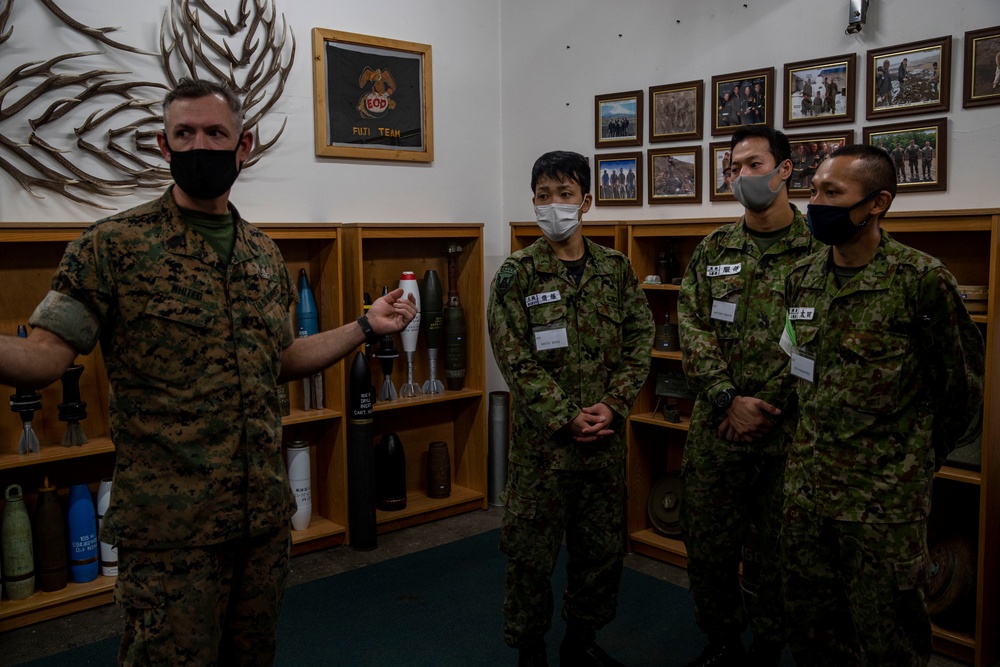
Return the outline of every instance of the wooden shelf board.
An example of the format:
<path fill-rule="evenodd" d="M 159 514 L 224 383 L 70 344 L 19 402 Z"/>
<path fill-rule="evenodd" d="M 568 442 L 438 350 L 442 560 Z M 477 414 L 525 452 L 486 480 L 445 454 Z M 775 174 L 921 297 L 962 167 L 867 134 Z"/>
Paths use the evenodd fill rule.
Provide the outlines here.
<path fill-rule="evenodd" d="M 292 530 L 292 537 L 293 545 L 297 545 L 322 538 L 346 534 L 346 527 L 319 516 L 314 515 L 311 519 L 308 527 L 303 530 Z"/>
<path fill-rule="evenodd" d="M 282 417 L 282 422 L 283 426 L 312 422 L 341 418 L 343 415 L 343 411 L 324 408 L 322 409 L 310 410 L 292 409 L 290 415 Z"/>
<path fill-rule="evenodd" d="M 682 361 L 683 357 L 681 352 L 660 352 L 654 351 L 650 354 L 652 358 L 661 359 L 665 359 L 678 361 Z"/>
<path fill-rule="evenodd" d="M 652 425 L 657 427 L 688 431 L 690 427 L 690 417 L 686 415 L 681 415 L 681 421 L 678 423 L 668 422 L 658 413 L 634 413 L 630 415 L 629 419 L 635 422 Z"/>
<path fill-rule="evenodd" d="M 970 470 L 952 467 L 945 465 L 935 475 L 936 477 L 964 483 L 979 485 L 981 484 L 981 475 L 980 471 Z"/>
<path fill-rule="evenodd" d="M 391 522 L 431 512 L 435 510 L 451 506 L 464 504 L 470 501 L 480 501 L 484 499 L 484 494 L 452 483 L 451 493 L 448 497 L 439 499 L 431 498 L 421 491 L 407 493 L 407 504 L 404 509 L 396 511 L 389 511 L 377 510 L 377 520 L 379 524 Z"/>
<path fill-rule="evenodd" d="M 670 284 L 652 284 L 642 283 L 641 286 L 643 290 L 656 291 L 680 291 L 680 285 Z"/>
<path fill-rule="evenodd" d="M 667 537 L 652 529 L 645 529 L 629 533 L 629 547 L 631 551 L 682 567 L 687 567 L 687 552 L 683 541 Z"/>
<path fill-rule="evenodd" d="M 476 397 L 482 397 L 483 393 L 482 390 L 466 389 L 455 391 L 446 390 L 443 394 L 427 394 L 411 398 L 400 398 L 392 401 L 382 402 L 376 402 L 374 406 L 374 412 L 391 410 L 435 403 L 439 403 Z"/>
<path fill-rule="evenodd" d="M 61 590 L 53 592 L 37 592 L 27 599 L 15 601 L 3 600 L 0 604 L 0 632 L 5 631 L 62 616 L 71 613 L 113 602 L 113 589 L 116 577 L 99 576 L 93 581 L 81 584 L 71 583 Z"/>
<path fill-rule="evenodd" d="M 944 629 L 932 624 L 933 651 L 970 663 L 975 662 L 976 646 L 975 638 L 969 635 Z"/>
<path fill-rule="evenodd" d="M 19 454 L 6 454 L 0 455 L 0 469 L 7 469 L 91 456 L 115 451 L 110 438 L 104 437 L 100 438 L 91 438 L 86 444 L 79 446 L 66 447 L 56 444 L 42 446 L 39 453 Z"/>

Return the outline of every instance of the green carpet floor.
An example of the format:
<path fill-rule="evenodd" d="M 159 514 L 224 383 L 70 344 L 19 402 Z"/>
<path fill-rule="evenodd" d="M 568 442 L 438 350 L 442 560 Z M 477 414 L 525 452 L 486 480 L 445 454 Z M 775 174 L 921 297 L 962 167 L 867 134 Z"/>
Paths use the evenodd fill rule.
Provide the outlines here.
<path fill-rule="evenodd" d="M 516 665 L 516 653 L 502 642 L 502 602 L 505 557 L 498 549 L 498 530 L 287 589 L 279 623 L 276 665 L 301 667 L 315 665 L 409 666 Z M 693 619 L 693 606 L 688 591 L 626 568 L 623 576 L 618 617 L 599 634 L 599 643 L 614 657 L 633 667 L 684 665 L 698 654 L 704 640 Z M 111 638 L 30 663 L 34 667 L 113 665 L 119 639 Z M 550 664 L 558 665 L 558 646 L 565 628 L 558 616 L 565 582 L 565 550 L 553 578 L 556 612 L 548 639 Z M 784 664 L 792 664 L 786 650 Z"/>

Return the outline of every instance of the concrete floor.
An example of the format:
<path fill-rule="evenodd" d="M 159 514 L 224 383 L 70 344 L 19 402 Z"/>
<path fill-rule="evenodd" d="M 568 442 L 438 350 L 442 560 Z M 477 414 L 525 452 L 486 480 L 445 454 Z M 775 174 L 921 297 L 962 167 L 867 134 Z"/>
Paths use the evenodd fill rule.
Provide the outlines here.
<path fill-rule="evenodd" d="M 377 549 L 363 552 L 341 546 L 293 558 L 287 586 L 293 586 L 454 541 L 499 527 L 503 508 L 491 508 L 486 511 L 477 511 L 405 529 L 379 536 Z M 4 633 L 0 637 L 0 665 L 16 665 L 119 634 L 123 623 L 123 615 L 115 605 L 108 605 Z M 686 571 L 645 556 L 633 554 L 626 557 L 625 564 L 633 569 L 685 588 L 689 586 Z M 935 655 L 930 662 L 930 667 L 956 667 L 966 664 Z M 511 665 L 516 663 L 516 653 L 511 652 Z"/>

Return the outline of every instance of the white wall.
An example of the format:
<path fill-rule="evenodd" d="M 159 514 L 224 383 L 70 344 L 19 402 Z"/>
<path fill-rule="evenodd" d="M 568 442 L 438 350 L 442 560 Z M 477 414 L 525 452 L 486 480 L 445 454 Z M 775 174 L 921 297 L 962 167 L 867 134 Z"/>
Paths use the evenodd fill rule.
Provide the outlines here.
<path fill-rule="evenodd" d="M 498 0 L 420 0 L 367 0 L 363 3 L 320 0 L 277 0 L 277 10 L 284 14 L 295 36 L 298 51 L 283 95 L 265 129 L 277 130 L 283 117 L 289 119 L 283 136 L 258 165 L 242 173 L 231 196 L 246 218 L 257 221 L 410 222 L 483 222 L 491 232 L 501 227 L 501 163 Z M 435 159 L 432 164 L 317 158 L 314 153 L 311 30 L 314 26 L 432 45 Z M 94 45 L 60 24 L 37 2 L 16 2 L 9 26 L 15 28 L 11 40 L 0 48 L 0 79 L 17 65 L 73 50 L 94 50 Z M 168 0 L 102 0 L 94 4 L 62 0 L 57 3 L 78 20 L 90 26 L 121 25 L 111 37 L 147 49 L 158 49 L 160 21 Z M 99 209 L 65 202 L 60 196 L 39 190 L 45 199 L 36 200 L 0 170 L 0 221 L 86 221 L 107 215 Z M 141 78 L 145 74 L 157 76 L 157 60 L 136 55 L 118 59 L 111 52 L 101 57 Z M 150 193 L 109 201 L 121 210 L 151 198 Z M 30 130 L 23 124 L 16 131 L 7 124 L 0 131 L 22 142 Z M 210 5 L 220 9 L 240 4 L 231 0 L 211 0 Z"/>
<path fill-rule="evenodd" d="M 601 0 L 502 0 L 501 7 L 502 41 L 504 220 L 532 220 L 528 174 L 535 158 L 546 150 L 566 149 L 594 155 L 594 95 L 643 89 L 648 112 L 648 87 L 699 79 L 705 80 L 706 104 L 710 103 L 711 76 L 766 67 L 775 67 L 777 83 L 774 100 L 782 100 L 784 63 L 857 52 L 858 56 L 858 101 L 854 139 L 860 143 L 864 124 L 865 57 L 867 50 L 952 34 L 951 98 L 947 192 L 903 194 L 893 205 L 894 211 L 998 206 L 996 162 L 1000 149 L 1000 106 L 962 109 L 962 80 L 965 31 L 1000 25 L 1000 3 L 995 0 L 872 0 L 867 24 L 859 35 L 845 36 L 849 0 L 647 0 L 628 2 Z M 625 207 L 594 206 L 586 219 L 603 220 L 738 216 L 742 210 L 738 203 L 709 202 L 706 189 L 702 204 Z M 710 137 L 711 120 L 706 113 L 704 140 L 679 144 L 702 144 L 706 164 L 708 143 L 730 137 Z M 850 129 L 851 125 L 827 125 L 791 131 L 804 132 Z M 878 121 L 885 124 L 940 115 L 926 114 Z M 780 128 L 781 103 L 776 104 L 775 124 Z"/>
<path fill-rule="evenodd" d="M 274 131 L 287 116 L 285 135 L 258 165 L 241 175 L 232 197 L 247 218 L 258 221 L 421 222 L 484 222 L 486 285 L 509 250 L 509 220 L 532 220 L 528 182 L 532 162 L 546 150 L 569 149 L 593 155 L 594 95 L 650 87 L 700 78 L 709 83 L 712 75 L 774 66 L 780 100 L 783 63 L 853 52 L 859 55 L 859 102 L 855 132 L 860 142 L 863 123 L 864 58 L 866 50 L 949 34 L 953 36 L 948 192 L 912 193 L 900 197 L 893 210 L 997 207 L 995 166 L 1000 147 L 1000 106 L 961 110 L 964 32 L 1000 24 L 1000 3 L 996 0 L 872 0 L 868 23 L 859 36 L 845 36 L 848 0 L 432 0 L 369 0 L 363 3 L 323 0 L 275 0 L 297 38 L 297 55 L 283 95 L 263 129 Z M 311 33 L 313 26 L 432 44 L 435 158 L 432 164 L 318 158 L 314 155 Z M 15 66 L 69 51 L 94 50 L 94 44 L 60 24 L 39 2 L 15 2 L 10 22 L 14 36 L 0 47 L 0 79 Z M 121 25 L 114 38 L 152 51 L 158 47 L 160 20 L 169 0 L 104 0 L 94 3 L 60 0 L 67 12 L 89 26 Z M 0 170 L 0 222 L 87 221 L 107 213 L 40 190 L 45 199 L 35 199 Z M 587 218 L 613 220 L 740 215 L 736 203 L 708 203 L 699 205 L 594 207 Z M 102 47 L 109 64 L 141 75 L 157 72 L 155 59 L 115 54 Z M 27 140 L 28 127 L 0 121 L 0 133 L 17 141 Z M 147 193 L 111 201 L 120 210 L 154 195 Z M 503 385 L 491 361 L 487 375 L 490 390 Z M 239 6 L 236 0 L 210 0 L 213 7 Z M 703 147 L 713 140 L 707 116 Z M 4 109 L 22 92 L 9 93 Z"/>

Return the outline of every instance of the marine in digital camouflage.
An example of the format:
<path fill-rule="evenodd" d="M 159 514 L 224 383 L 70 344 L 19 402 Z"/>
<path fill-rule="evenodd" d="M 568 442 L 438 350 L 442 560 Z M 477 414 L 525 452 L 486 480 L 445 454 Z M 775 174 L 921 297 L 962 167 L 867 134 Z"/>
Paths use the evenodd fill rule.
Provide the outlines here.
<path fill-rule="evenodd" d="M 116 601 L 125 608 L 125 626 L 118 656 L 118 665 L 220 665 L 231 664 L 273 666 L 276 647 L 275 634 L 290 558 L 290 523 L 271 533 L 241 541 L 239 556 L 247 561 L 238 582 L 231 575 L 232 552 L 214 547 L 175 549 L 120 549 L 122 558 L 115 590 Z M 222 618 L 233 613 L 235 607 L 239 609 L 238 622 Z M 230 606 L 218 606 L 217 600 L 231 600 Z M 201 595 L 190 595 L 193 581 Z"/>
<path fill-rule="evenodd" d="M 648 373 L 654 328 L 648 302 L 626 257 L 585 239 L 587 261 L 580 283 L 576 284 L 544 238 L 508 257 L 491 286 L 487 317 L 494 355 L 513 397 L 510 466 L 500 547 L 508 556 L 504 634 L 508 645 L 521 646 L 539 640 L 550 627 L 553 607 L 550 578 L 564 533 L 572 562 L 561 616 L 574 626 L 595 632 L 614 617 L 622 567 L 623 549 L 625 420 Z M 613 410 L 615 434 L 590 443 L 576 443 L 566 427 L 585 407 L 603 402 Z M 547 350 L 536 350 L 535 333 L 565 328 L 568 346 Z"/>
<path fill-rule="evenodd" d="M 786 470 L 786 492 L 790 499 L 820 516 L 843 521 L 874 522 L 911 522 L 928 517 L 933 473 L 982 409 L 985 351 L 981 333 L 964 306 L 954 278 L 938 260 L 895 241 L 883 230 L 879 248 L 866 268 L 839 290 L 829 267 L 831 249 L 808 258 L 788 277 L 788 307 L 814 308 L 813 318 L 791 320 L 796 345 L 814 358 L 815 381 L 798 380 L 796 384 L 801 416 Z"/>
<path fill-rule="evenodd" d="M 699 624 L 711 644 L 721 644 L 736 638 L 749 623 L 755 638 L 781 645 L 785 640 L 784 606 L 780 576 L 778 543 L 783 497 L 785 454 L 794 433 L 797 414 L 794 395 L 784 375 L 789 359 L 777 344 L 785 322 L 784 283 L 793 266 L 815 248 L 804 217 L 794 206 L 794 217 L 786 235 L 762 252 L 743 221 L 719 227 L 698 244 L 684 277 L 678 301 L 678 321 L 685 374 L 692 389 L 697 393 L 682 459 L 682 530 L 688 557 L 688 571 Z M 726 413 L 712 407 L 711 398 L 727 388 L 736 388 L 741 396 L 755 396 L 783 410 L 772 432 L 750 443 L 727 441 L 716 433 Z M 761 564 L 755 594 L 744 594 L 739 585 L 739 563 L 752 525 L 756 530 Z M 731 323 L 712 316 L 717 301 L 735 306 Z"/>
<path fill-rule="evenodd" d="M 982 336 L 963 304 L 954 278 L 937 259 L 896 242 L 882 229 L 880 243 L 870 263 L 840 288 L 832 272 L 832 248 L 805 259 L 789 276 L 786 294 L 789 307 L 810 308 L 811 317 L 790 320 L 797 352 L 814 360 L 812 379 L 795 378 L 800 406 L 799 426 L 788 457 L 784 528 L 790 641 L 797 663 L 816 665 L 859 664 L 858 653 L 862 647 L 870 664 L 926 664 L 931 650 L 931 629 L 922 595 L 929 569 L 926 529 L 935 469 L 982 410 L 985 352 Z"/>
<path fill-rule="evenodd" d="M 110 385 L 109 402 L 111 435 L 116 451 L 113 493 L 102 527 L 101 541 L 137 548 L 166 548 L 216 544 L 236 538 L 273 532 L 288 521 L 295 507 L 281 458 L 281 418 L 276 389 L 281 351 L 293 342 L 289 308 L 295 297 L 290 277 L 278 249 L 268 237 L 244 221 L 231 205 L 236 231 L 231 263 L 225 266 L 208 243 L 185 224 L 169 190 L 159 199 L 95 223 L 68 246 L 49 294 L 29 320 L 31 325 L 46 328 L 87 354 L 100 340 Z"/>

